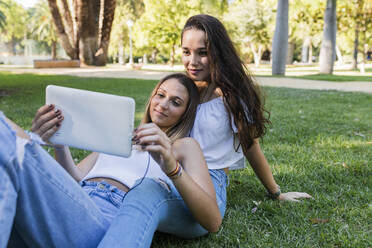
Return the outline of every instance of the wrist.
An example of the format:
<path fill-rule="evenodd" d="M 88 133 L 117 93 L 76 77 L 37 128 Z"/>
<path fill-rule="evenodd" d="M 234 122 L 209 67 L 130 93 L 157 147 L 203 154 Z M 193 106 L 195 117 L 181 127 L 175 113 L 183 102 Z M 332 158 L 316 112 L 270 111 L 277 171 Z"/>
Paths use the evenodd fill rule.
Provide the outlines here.
<path fill-rule="evenodd" d="M 168 173 L 165 174 L 169 177 L 169 178 L 173 180 L 179 178 L 182 174 L 182 170 L 183 170 L 181 165 L 177 162 L 176 161 L 176 165 L 175 169 Z"/>
<path fill-rule="evenodd" d="M 281 193 L 280 187 L 281 186 L 277 185 L 277 189 L 274 191 L 273 192 L 269 190 L 267 190 L 267 195 L 269 198 L 274 200 L 279 198 L 279 197 Z"/>

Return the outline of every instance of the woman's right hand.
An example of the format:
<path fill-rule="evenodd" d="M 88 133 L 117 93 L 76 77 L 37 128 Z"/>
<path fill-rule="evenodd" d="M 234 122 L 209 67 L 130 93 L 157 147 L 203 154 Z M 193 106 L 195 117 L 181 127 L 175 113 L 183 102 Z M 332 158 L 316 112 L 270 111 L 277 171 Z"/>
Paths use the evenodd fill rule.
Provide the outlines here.
<path fill-rule="evenodd" d="M 63 120 L 63 116 L 61 110 L 57 110 L 53 104 L 48 104 L 50 105 L 45 105 L 39 108 L 35 115 L 35 116 L 32 122 L 31 131 L 37 134 L 41 137 L 43 141 L 49 143 L 49 139 L 59 128 Z"/>

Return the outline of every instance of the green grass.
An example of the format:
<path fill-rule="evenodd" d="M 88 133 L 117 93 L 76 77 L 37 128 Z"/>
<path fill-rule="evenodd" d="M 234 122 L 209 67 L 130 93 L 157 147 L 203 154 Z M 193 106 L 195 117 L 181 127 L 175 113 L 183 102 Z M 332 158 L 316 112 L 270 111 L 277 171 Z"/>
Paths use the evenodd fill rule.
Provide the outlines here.
<path fill-rule="evenodd" d="M 315 80 L 331 82 L 372 82 L 372 76 L 359 76 L 339 75 L 317 74 L 313 74 L 297 76 L 286 76 L 274 75 L 276 76 L 270 75 L 265 75 L 255 74 L 255 77 L 264 77 L 285 78 L 294 78 L 311 80 Z"/>
<path fill-rule="evenodd" d="M 338 75 L 318 74 L 313 74 L 315 75 L 294 76 L 289 76 L 292 78 L 297 78 L 313 80 L 329 81 L 340 82 L 352 82 L 356 81 L 363 82 L 372 82 L 372 76 L 358 76 Z"/>
<path fill-rule="evenodd" d="M 277 88 L 265 88 L 267 106 L 271 113 L 272 125 L 269 129 L 261 145 L 270 164 L 277 182 L 284 191 L 304 191 L 314 196 L 313 200 L 305 200 L 301 203 L 283 203 L 266 199 L 264 189 L 250 168 L 232 172 L 228 189 L 228 203 L 227 210 L 220 232 L 192 240 L 184 240 L 163 234 L 156 234 L 152 247 L 341 247 L 372 247 L 372 113 L 371 109 L 372 95 L 357 93 L 348 93 L 332 91 L 320 91 Z M 137 124 L 143 111 L 146 100 L 156 82 L 151 80 L 82 78 L 62 76 L 19 75 L 0 73 L 0 109 L 9 117 L 25 128 L 29 128 L 35 112 L 45 101 L 44 89 L 47 84 L 54 84 L 134 97 L 137 105 Z M 85 156 L 87 152 L 74 149 L 73 156 L 79 160 Z M 258 206 L 257 212 L 251 213 L 257 202 Z"/>

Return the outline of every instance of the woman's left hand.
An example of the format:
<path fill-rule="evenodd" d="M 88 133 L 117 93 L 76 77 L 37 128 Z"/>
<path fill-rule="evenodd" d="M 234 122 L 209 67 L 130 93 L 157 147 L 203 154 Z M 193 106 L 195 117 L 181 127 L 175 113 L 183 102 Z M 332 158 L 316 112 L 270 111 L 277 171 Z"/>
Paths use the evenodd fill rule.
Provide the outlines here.
<path fill-rule="evenodd" d="M 299 199 L 306 198 L 312 198 L 312 196 L 306 193 L 302 192 L 289 192 L 285 193 L 281 193 L 278 197 L 279 200 L 284 201 L 288 201 L 299 202 L 298 198 Z"/>
<path fill-rule="evenodd" d="M 164 173 L 169 173 L 176 168 L 177 162 L 172 152 L 172 146 L 171 141 L 168 137 L 156 124 L 152 123 L 147 123 L 141 125 L 135 130 L 133 140 L 135 144 L 141 146 L 142 150 L 150 152 L 150 153 L 153 158 L 161 167 Z"/>

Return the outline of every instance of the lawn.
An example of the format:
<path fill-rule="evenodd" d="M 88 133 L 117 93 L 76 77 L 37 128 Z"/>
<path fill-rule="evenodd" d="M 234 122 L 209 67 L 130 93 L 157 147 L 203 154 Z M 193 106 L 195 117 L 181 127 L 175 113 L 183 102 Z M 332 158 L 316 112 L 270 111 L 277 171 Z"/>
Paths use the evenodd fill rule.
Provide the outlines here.
<path fill-rule="evenodd" d="M 270 110 L 272 123 L 261 145 L 273 171 L 274 176 L 283 191 L 304 191 L 314 196 L 313 200 L 305 200 L 301 203 L 293 203 L 273 201 L 266 198 L 264 189 L 250 168 L 232 172 L 228 189 L 228 205 L 223 224 L 218 233 L 193 240 L 183 240 L 162 234 L 155 234 L 153 247 L 313 247 L 372 247 L 372 95 L 367 94 L 278 88 L 263 88 L 266 95 L 266 106 Z M 46 76 L 26 74 L 14 75 L 0 72 L 0 110 L 23 127 L 28 129 L 35 112 L 45 101 L 44 93 L 46 85 L 53 84 L 134 97 L 136 101 L 136 124 L 140 120 L 146 100 L 156 82 L 150 80 L 81 78 L 66 76 Z M 73 149 L 73 155 L 78 162 L 89 152 Z"/>

